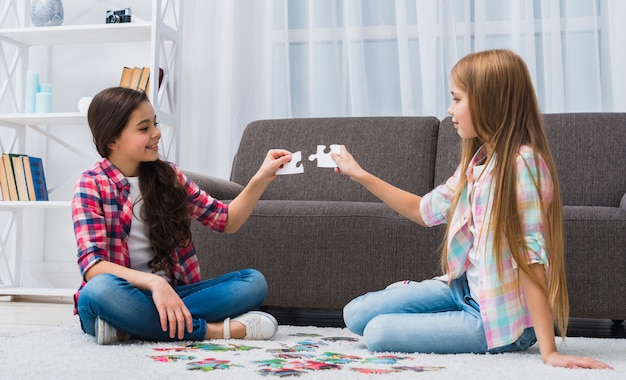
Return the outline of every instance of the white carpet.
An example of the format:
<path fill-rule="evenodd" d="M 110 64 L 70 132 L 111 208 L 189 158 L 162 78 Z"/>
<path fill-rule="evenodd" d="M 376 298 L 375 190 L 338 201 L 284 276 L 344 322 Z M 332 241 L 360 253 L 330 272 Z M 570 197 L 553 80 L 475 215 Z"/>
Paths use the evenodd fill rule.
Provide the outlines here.
<path fill-rule="evenodd" d="M 323 353 L 343 354 L 330 357 L 341 363 L 334 369 L 300 369 L 301 373 L 287 377 L 302 379 L 376 379 L 384 380 L 407 379 L 545 379 L 626 379 L 626 339 L 569 338 L 561 351 L 570 354 L 594 357 L 613 366 L 615 371 L 568 370 L 548 367 L 542 363 L 536 346 L 523 353 L 495 355 L 482 355 L 386 354 L 393 357 L 379 357 L 384 354 L 368 352 L 361 340 L 356 341 L 329 339 L 339 337 L 360 339 L 345 329 L 331 328 L 282 326 L 273 341 L 254 341 L 218 340 L 206 342 L 164 343 L 132 343 L 110 346 L 97 346 L 93 337 L 82 333 L 77 324 L 43 328 L 21 333 L 0 335 L 0 379 L 207 379 L 228 379 L 279 378 L 277 374 L 262 374 L 273 367 L 295 368 L 308 361 L 332 361 Z M 227 368 L 208 371 L 187 369 L 194 363 L 210 358 L 223 360 L 222 365 Z M 277 359 L 272 350 L 289 349 L 303 357 L 287 359 L 283 362 Z M 354 367 L 372 370 L 390 370 L 397 366 L 406 368 L 383 374 L 368 374 L 355 371 Z M 207 348 L 235 348 L 231 344 L 259 347 L 250 350 L 206 351 Z M 184 346 L 195 343 L 209 343 L 215 345 L 194 348 Z M 178 360 L 166 362 L 156 361 L 157 356 Z"/>

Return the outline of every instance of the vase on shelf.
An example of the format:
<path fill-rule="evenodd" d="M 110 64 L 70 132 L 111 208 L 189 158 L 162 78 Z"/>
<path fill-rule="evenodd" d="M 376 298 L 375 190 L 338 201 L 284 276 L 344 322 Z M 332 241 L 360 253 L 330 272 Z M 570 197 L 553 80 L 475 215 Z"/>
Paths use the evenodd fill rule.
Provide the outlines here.
<path fill-rule="evenodd" d="M 64 16 L 62 0 L 31 0 L 31 22 L 36 26 L 58 26 L 62 24 L 64 19 Z"/>

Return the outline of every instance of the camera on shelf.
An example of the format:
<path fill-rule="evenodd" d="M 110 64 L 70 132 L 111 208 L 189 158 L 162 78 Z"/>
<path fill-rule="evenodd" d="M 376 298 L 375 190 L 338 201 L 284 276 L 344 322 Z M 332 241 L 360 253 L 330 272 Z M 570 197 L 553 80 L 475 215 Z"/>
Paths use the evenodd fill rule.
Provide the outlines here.
<path fill-rule="evenodd" d="M 106 23 L 131 23 L 131 8 L 126 8 L 122 10 L 107 10 L 106 15 Z"/>

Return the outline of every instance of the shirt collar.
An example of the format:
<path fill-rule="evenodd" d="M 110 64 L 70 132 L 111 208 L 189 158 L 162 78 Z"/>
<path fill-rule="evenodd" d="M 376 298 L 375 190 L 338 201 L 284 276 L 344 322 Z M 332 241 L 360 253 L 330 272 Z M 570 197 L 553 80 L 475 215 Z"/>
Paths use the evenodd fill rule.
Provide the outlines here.
<path fill-rule="evenodd" d="M 117 187 L 121 189 L 127 186 L 129 186 L 129 182 L 119 169 L 116 168 L 113 163 L 111 163 L 106 157 L 101 163 L 102 170 L 112 181 Z"/>
<path fill-rule="evenodd" d="M 472 158 L 468 167 L 466 173 L 467 178 L 471 180 L 473 177 L 474 167 L 478 165 L 482 165 L 488 157 L 487 147 L 483 144 L 476 152 Z M 495 155 L 490 161 L 486 167 L 484 168 L 483 172 L 488 172 L 492 170 L 495 166 Z"/>

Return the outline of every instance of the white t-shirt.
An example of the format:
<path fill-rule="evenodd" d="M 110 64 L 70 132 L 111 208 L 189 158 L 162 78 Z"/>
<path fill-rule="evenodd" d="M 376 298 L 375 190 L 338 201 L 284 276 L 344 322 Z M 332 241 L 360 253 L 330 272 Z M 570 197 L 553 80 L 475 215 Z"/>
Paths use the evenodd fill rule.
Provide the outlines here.
<path fill-rule="evenodd" d="M 130 257 L 130 268 L 144 272 L 152 273 L 152 269 L 149 268 L 148 263 L 155 255 L 151 248 L 151 243 L 144 223 L 141 217 L 141 209 L 143 201 L 139 187 L 139 181 L 138 177 L 126 177 L 130 184 L 130 197 L 133 202 L 133 209 L 130 233 L 128 241 L 128 245 Z M 167 277 L 163 271 L 158 271 L 157 274 L 167 279 Z"/>
<path fill-rule="evenodd" d="M 478 283 L 479 285 L 479 272 L 478 268 L 482 266 L 483 259 L 485 258 L 478 256 L 473 245 L 468 255 L 470 263 L 466 271 L 466 276 L 471 296 L 479 304 Z M 474 194 L 473 190 L 475 181 L 481 174 L 485 167 L 485 165 L 476 165 L 473 169 L 472 183 L 469 183 L 469 191 L 470 203 L 473 204 L 473 198 Z M 470 222 L 470 231 L 474 238 L 473 240 L 477 242 L 479 231 L 476 231 L 473 219 Z"/>

